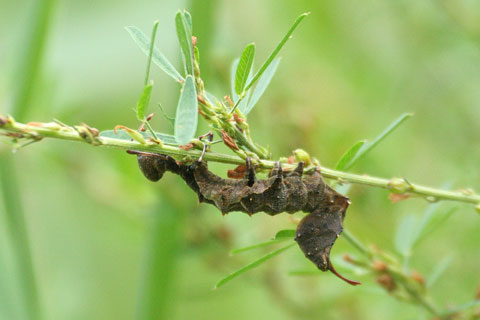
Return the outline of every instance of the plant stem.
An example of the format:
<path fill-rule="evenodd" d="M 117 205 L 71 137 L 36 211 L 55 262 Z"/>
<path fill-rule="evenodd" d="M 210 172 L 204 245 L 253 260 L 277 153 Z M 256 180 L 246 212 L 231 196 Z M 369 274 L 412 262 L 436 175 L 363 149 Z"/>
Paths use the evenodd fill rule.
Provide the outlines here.
<path fill-rule="evenodd" d="M 96 132 L 95 141 L 90 140 L 79 132 L 80 130 L 67 126 L 62 126 L 57 123 L 38 123 L 26 124 L 15 122 L 13 118 L 7 118 L 0 115 L 0 135 L 5 135 L 14 137 L 38 140 L 44 138 L 50 138 L 86 142 L 91 144 L 117 148 L 165 154 L 178 158 L 187 157 L 194 159 L 200 158 L 201 150 L 184 150 L 172 145 L 159 145 L 153 142 L 146 141 L 143 144 L 139 142 L 98 136 Z M 423 197 L 430 201 L 449 200 L 476 204 L 480 204 L 480 195 L 470 192 L 452 191 L 442 190 L 411 183 L 408 183 L 408 187 L 403 193 L 413 194 Z M 320 167 L 323 176 L 327 178 L 341 180 L 339 181 L 365 185 L 382 188 L 398 192 L 392 184 L 392 179 L 388 179 L 355 174 L 330 169 L 324 167 Z M 212 152 L 207 152 L 204 157 L 204 160 L 239 165 L 244 164 L 245 160 L 240 157 Z M 276 161 L 268 160 L 258 160 L 256 164 L 261 168 L 269 169 L 274 167 Z M 295 164 L 282 164 L 286 168 L 294 168 Z M 84 125 L 79 127 L 94 130 Z"/>

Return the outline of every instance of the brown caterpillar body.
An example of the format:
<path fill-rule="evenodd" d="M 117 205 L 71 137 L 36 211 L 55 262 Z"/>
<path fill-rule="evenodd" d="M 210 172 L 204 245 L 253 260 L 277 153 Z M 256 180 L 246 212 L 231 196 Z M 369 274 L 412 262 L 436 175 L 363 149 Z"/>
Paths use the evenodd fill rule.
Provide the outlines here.
<path fill-rule="evenodd" d="M 270 215 L 275 215 L 283 212 L 294 213 L 298 211 L 303 211 L 309 213 L 298 225 L 295 239 L 306 257 L 310 260 L 322 271 L 330 270 L 338 276 L 349 283 L 355 285 L 359 283 L 344 278 L 337 273 L 331 264 L 329 256 L 331 248 L 343 229 L 343 220 L 345 216 L 345 212 L 350 202 L 348 198 L 338 193 L 327 185 L 318 169 L 303 175 L 304 163 L 300 162 L 297 168 L 290 172 L 284 172 L 278 162 L 266 180 L 256 180 L 254 168 L 249 159 L 247 159 L 245 175 L 243 179 L 224 179 L 209 171 L 206 163 L 197 161 L 191 165 L 177 163 L 171 156 L 132 152 L 138 154 L 138 163 L 144 175 L 151 181 L 158 181 L 166 171 L 170 171 L 181 176 L 190 188 L 197 193 L 200 202 L 206 202 L 214 205 L 224 214 L 234 211 L 240 211 L 251 215 L 258 212 L 264 212 Z"/>

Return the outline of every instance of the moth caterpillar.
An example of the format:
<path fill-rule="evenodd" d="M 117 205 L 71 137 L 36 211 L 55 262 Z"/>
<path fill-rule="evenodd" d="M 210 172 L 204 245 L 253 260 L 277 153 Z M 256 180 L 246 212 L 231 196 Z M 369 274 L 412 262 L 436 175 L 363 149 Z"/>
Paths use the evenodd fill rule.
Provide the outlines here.
<path fill-rule="evenodd" d="M 246 159 L 246 169 L 243 179 L 224 179 L 209 171 L 205 161 L 197 161 L 190 165 L 180 163 L 171 157 L 167 155 L 130 151 L 129 153 L 138 154 L 138 164 L 145 177 L 152 181 L 158 181 L 166 171 L 178 174 L 197 195 L 200 201 L 214 205 L 224 214 L 234 211 L 244 212 L 250 215 L 260 212 L 264 212 L 270 215 L 275 215 L 283 212 L 294 213 L 300 211 L 308 213 L 301 221 L 297 227 L 295 240 L 307 258 L 313 262 L 320 270 L 325 271 L 329 270 L 350 284 L 355 285 L 360 283 L 346 279 L 337 273 L 331 264 L 329 256 L 331 248 L 343 229 L 343 222 L 346 210 L 350 203 L 348 198 L 338 193 L 326 184 L 318 168 L 313 171 L 303 174 L 304 163 L 300 162 L 294 171 L 287 172 L 283 170 L 281 165 L 278 161 L 267 179 L 260 180 L 255 177 L 255 170 L 250 159 Z"/>

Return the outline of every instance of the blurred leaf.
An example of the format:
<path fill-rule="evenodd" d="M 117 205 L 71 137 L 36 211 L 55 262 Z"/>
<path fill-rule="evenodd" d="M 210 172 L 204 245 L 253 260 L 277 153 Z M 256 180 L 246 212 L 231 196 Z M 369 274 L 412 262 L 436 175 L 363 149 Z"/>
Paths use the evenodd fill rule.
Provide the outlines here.
<path fill-rule="evenodd" d="M 183 58 L 186 74 L 193 76 L 193 49 L 191 29 L 189 25 L 185 16 L 184 12 L 178 11 L 175 17 L 177 35 L 180 45 L 183 56 Z"/>
<path fill-rule="evenodd" d="M 175 126 L 174 130 L 177 143 L 182 144 L 188 143 L 194 136 L 196 132 L 198 117 L 198 104 L 196 91 L 193 76 L 187 76 L 181 93 L 176 112 L 175 121 Z"/>
<path fill-rule="evenodd" d="M 217 101 L 219 101 L 214 95 L 207 91 L 206 92 L 206 96 L 210 103 L 214 105 L 216 105 Z"/>
<path fill-rule="evenodd" d="M 155 40 L 158 27 L 159 23 L 158 21 L 155 21 L 152 29 L 152 33 L 151 38 L 149 51 L 147 64 L 145 77 L 144 84 L 146 87 L 149 81 L 150 68 L 153 55 L 153 51 L 155 46 Z"/>
<path fill-rule="evenodd" d="M 448 319 L 452 318 L 449 316 L 452 316 L 460 312 L 473 308 L 477 306 L 480 306 L 480 300 L 475 300 L 470 302 L 469 302 L 459 306 L 455 308 L 453 308 L 442 314 L 439 316 L 443 319 Z M 470 319 L 474 319 L 476 318 L 472 318 Z"/>
<path fill-rule="evenodd" d="M 452 256 L 448 256 L 443 258 L 440 262 L 437 262 L 434 268 L 430 273 L 431 274 L 427 277 L 426 286 L 427 288 L 431 288 L 436 282 L 440 277 L 447 269 L 449 267 L 453 260 Z"/>
<path fill-rule="evenodd" d="M 429 234 L 444 223 L 452 214 L 456 211 L 457 207 L 452 207 L 448 209 L 442 209 L 440 204 L 433 204 L 428 207 L 426 211 L 423 215 L 421 223 L 418 226 L 412 238 L 412 248 L 418 244 Z"/>
<path fill-rule="evenodd" d="M 335 170 L 344 170 L 348 169 L 347 166 L 357 154 L 358 152 L 361 148 L 366 142 L 364 139 L 363 141 L 359 141 L 356 143 L 341 156 L 335 167 Z"/>
<path fill-rule="evenodd" d="M 290 240 L 295 237 L 295 230 L 279 230 L 273 239 L 252 245 L 232 250 L 231 253 L 232 255 L 235 254 L 267 246 L 281 242 L 285 241 Z"/>
<path fill-rule="evenodd" d="M 347 162 L 343 166 L 343 170 L 347 170 L 351 167 L 366 154 L 374 148 L 405 121 L 413 115 L 410 113 L 403 114 L 397 119 L 378 136 L 373 141 L 364 143 L 361 148 L 357 150 L 354 156 Z M 344 154 L 344 156 L 351 150 L 361 142 L 357 142 L 351 149 Z"/>
<path fill-rule="evenodd" d="M 173 200 L 162 199 L 157 204 L 155 212 L 151 212 L 150 216 L 147 246 L 144 259 L 143 258 L 139 289 L 136 302 L 136 315 L 135 319 L 140 320 L 169 319 L 169 314 L 176 297 L 171 294 L 176 285 L 177 265 L 181 243 L 181 233 L 183 221 L 182 216 L 178 207 Z"/>
<path fill-rule="evenodd" d="M 264 256 L 259 259 L 254 261 L 223 278 L 216 283 L 215 288 L 222 286 L 236 277 L 258 266 L 279 254 L 286 250 L 296 244 L 292 243 L 279 249 L 273 251 Z"/>
<path fill-rule="evenodd" d="M 152 61 L 164 71 L 168 75 L 178 82 L 183 82 L 184 78 L 180 75 L 176 69 L 160 51 L 155 45 L 152 56 Z M 148 56 L 149 54 L 151 42 L 143 32 L 138 28 L 134 26 L 129 26 L 125 28 L 142 51 Z"/>
<path fill-rule="evenodd" d="M 415 231 L 415 225 L 416 221 L 414 215 L 407 215 L 402 218 L 397 228 L 395 239 L 395 248 L 403 257 L 407 257 L 411 255 L 412 241 L 412 236 Z"/>
<path fill-rule="evenodd" d="M 257 85 L 254 90 L 251 98 L 248 102 L 248 106 L 245 110 L 239 109 L 246 115 L 251 111 L 263 94 L 267 88 L 271 81 L 277 69 L 280 59 L 276 58 L 266 69 L 264 73 L 260 78 Z"/>
<path fill-rule="evenodd" d="M 150 102 L 152 88 L 153 86 L 153 82 L 150 82 L 150 84 L 146 85 L 137 103 L 136 110 L 137 115 L 137 119 L 141 121 L 145 121 L 145 115 L 146 109 L 147 109 Z"/>
<path fill-rule="evenodd" d="M 323 273 L 322 271 L 317 269 L 318 270 L 297 270 L 289 271 L 288 274 L 290 276 L 318 276 L 322 274 Z"/>
<path fill-rule="evenodd" d="M 238 95 L 242 94 L 246 84 L 249 75 L 252 69 L 254 59 L 255 55 L 255 44 L 251 43 L 246 46 L 240 58 L 238 65 L 236 69 L 235 78 L 235 91 Z"/>
<path fill-rule="evenodd" d="M 100 133 L 100 136 L 103 137 L 117 139 L 130 141 L 131 137 L 123 130 L 117 130 L 117 133 L 114 132 L 114 130 L 105 130 Z M 172 145 L 178 145 L 173 135 L 171 135 L 163 133 L 155 132 L 156 136 L 163 142 L 161 143 Z M 153 136 L 148 132 L 139 132 L 147 139 L 151 137 Z"/>
<path fill-rule="evenodd" d="M 245 89 L 245 91 L 249 89 L 262 75 L 273 61 L 283 47 L 290 38 L 292 34 L 297 27 L 300 23 L 309 13 L 304 13 L 298 17 L 294 23 L 280 42 L 257 72 L 255 74 L 253 78 L 248 84 Z"/>

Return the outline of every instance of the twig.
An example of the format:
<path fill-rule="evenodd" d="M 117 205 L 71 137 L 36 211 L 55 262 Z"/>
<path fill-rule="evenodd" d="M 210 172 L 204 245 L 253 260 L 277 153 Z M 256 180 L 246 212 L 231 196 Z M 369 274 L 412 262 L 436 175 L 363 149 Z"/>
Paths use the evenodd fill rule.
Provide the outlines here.
<path fill-rule="evenodd" d="M 53 138 L 74 141 L 86 142 L 90 144 L 116 148 L 167 154 L 177 158 L 189 157 L 197 160 L 202 153 L 198 150 L 184 150 L 172 145 L 162 145 L 149 141 L 139 142 L 99 136 L 97 130 L 84 125 L 75 127 L 63 126 L 57 123 L 44 123 L 24 124 L 16 121 L 12 118 L 0 115 L 0 133 L 10 133 L 21 134 L 27 139 Z M 335 179 L 345 182 L 360 184 L 387 189 L 393 192 L 413 194 L 423 197 L 429 201 L 449 200 L 476 204 L 478 209 L 480 204 L 480 195 L 471 192 L 461 191 L 448 191 L 415 184 L 399 178 L 388 179 L 356 174 L 320 167 L 321 172 L 326 178 Z M 245 160 L 240 157 L 212 152 L 207 152 L 203 158 L 207 161 L 211 161 L 238 165 L 243 164 Z M 276 161 L 260 159 L 256 163 L 259 167 L 268 169 L 274 167 Z M 294 168 L 296 164 L 284 164 L 285 168 Z"/>

